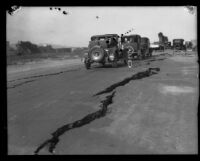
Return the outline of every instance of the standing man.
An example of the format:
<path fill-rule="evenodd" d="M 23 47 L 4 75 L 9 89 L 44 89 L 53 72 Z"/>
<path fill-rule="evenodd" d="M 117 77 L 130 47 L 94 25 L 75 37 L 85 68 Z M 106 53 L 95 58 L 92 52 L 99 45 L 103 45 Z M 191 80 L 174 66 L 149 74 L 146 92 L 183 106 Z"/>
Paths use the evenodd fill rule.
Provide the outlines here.
<path fill-rule="evenodd" d="M 124 47 L 123 45 L 124 41 L 124 36 L 125 35 L 121 34 L 120 41 L 121 48 L 123 51 Z"/>

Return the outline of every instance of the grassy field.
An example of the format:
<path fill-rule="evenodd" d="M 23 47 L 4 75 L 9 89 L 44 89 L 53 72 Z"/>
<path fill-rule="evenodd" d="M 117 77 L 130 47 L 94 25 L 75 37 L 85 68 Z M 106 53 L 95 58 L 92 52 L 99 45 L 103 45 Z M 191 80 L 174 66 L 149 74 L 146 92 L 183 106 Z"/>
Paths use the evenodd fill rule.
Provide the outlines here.
<path fill-rule="evenodd" d="M 7 54 L 7 65 L 26 64 L 24 63 L 35 61 L 40 61 L 46 59 L 56 59 L 54 60 L 70 59 L 81 58 L 83 54 L 83 50 L 79 49 L 81 50 L 76 50 L 72 52 L 54 53 L 39 53 L 23 55 Z"/>

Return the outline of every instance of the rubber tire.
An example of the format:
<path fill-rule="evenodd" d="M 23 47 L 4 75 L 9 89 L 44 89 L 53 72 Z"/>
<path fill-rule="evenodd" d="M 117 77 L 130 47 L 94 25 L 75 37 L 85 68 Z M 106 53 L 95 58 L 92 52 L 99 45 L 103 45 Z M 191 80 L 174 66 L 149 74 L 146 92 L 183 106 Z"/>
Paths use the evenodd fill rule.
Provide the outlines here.
<path fill-rule="evenodd" d="M 105 62 L 103 62 L 101 63 L 103 67 L 105 66 Z"/>
<path fill-rule="evenodd" d="M 128 64 L 127 60 L 124 59 L 124 64 L 127 65 Z"/>
<path fill-rule="evenodd" d="M 116 60 L 112 62 L 112 66 L 113 68 L 117 68 L 118 65 Z"/>
<path fill-rule="evenodd" d="M 142 60 L 142 54 L 140 50 L 138 52 L 138 60 Z"/>
<path fill-rule="evenodd" d="M 103 59 L 104 59 L 105 54 L 103 49 L 102 48 L 98 46 L 95 46 L 91 48 L 90 53 L 90 58 L 95 61 L 99 62 Z M 99 59 L 94 59 L 95 56 L 94 55 L 95 52 L 99 52 L 100 54 Z"/>
<path fill-rule="evenodd" d="M 85 67 L 87 70 L 90 69 L 91 65 L 92 64 L 88 62 L 84 62 L 85 66 Z"/>
<path fill-rule="evenodd" d="M 143 56 L 138 54 L 138 60 L 143 60 Z"/>
<path fill-rule="evenodd" d="M 124 47 L 124 52 L 125 50 L 128 55 L 128 49 L 131 48 L 134 52 L 134 47 L 130 45 L 128 45 Z"/>
<path fill-rule="evenodd" d="M 146 57 L 144 53 L 142 56 L 142 60 L 144 60 Z"/>

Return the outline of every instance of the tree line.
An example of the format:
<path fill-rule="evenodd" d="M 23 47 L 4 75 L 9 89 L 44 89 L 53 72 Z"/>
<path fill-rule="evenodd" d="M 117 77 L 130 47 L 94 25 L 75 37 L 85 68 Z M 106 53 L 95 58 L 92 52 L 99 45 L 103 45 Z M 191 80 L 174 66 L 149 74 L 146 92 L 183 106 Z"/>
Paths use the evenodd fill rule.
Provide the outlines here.
<path fill-rule="evenodd" d="M 29 41 L 18 41 L 18 43 L 16 45 L 16 49 L 11 48 L 8 42 L 7 45 L 7 52 L 12 51 L 14 51 L 16 55 L 23 55 L 32 54 L 45 53 L 49 53 L 66 52 L 71 52 L 71 48 L 62 48 L 56 49 L 51 46 L 52 45 L 40 46 Z"/>

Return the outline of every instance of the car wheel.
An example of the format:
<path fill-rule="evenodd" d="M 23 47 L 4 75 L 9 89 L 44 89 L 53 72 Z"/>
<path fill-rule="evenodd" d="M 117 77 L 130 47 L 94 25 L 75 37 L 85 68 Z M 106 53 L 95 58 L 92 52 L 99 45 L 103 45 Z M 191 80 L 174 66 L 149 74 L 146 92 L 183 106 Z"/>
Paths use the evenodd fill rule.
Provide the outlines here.
<path fill-rule="evenodd" d="M 142 56 L 142 59 L 145 59 L 146 57 L 145 52 Z"/>
<path fill-rule="evenodd" d="M 124 59 L 124 64 L 127 65 L 127 61 L 128 60 Z"/>
<path fill-rule="evenodd" d="M 86 69 L 90 69 L 91 65 L 91 64 L 92 63 L 88 62 L 83 63 L 85 64 Z"/>
<path fill-rule="evenodd" d="M 142 56 L 143 58 L 141 51 L 139 49 L 138 54 L 138 59 L 141 60 L 142 60 Z"/>
<path fill-rule="evenodd" d="M 116 60 L 112 62 L 112 67 L 117 68 L 117 61 Z"/>
<path fill-rule="evenodd" d="M 138 60 L 142 60 L 142 56 L 143 57 L 140 53 L 138 56 Z"/>
<path fill-rule="evenodd" d="M 101 66 L 105 66 L 105 62 L 100 63 L 103 65 Z"/>

